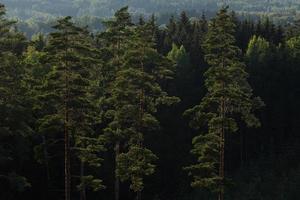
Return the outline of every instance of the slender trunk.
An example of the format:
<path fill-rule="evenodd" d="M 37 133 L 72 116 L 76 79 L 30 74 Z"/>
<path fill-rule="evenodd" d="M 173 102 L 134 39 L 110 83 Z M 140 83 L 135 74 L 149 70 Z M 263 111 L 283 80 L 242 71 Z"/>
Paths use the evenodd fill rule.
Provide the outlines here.
<path fill-rule="evenodd" d="M 143 119 L 145 106 L 145 91 L 143 87 L 142 87 L 140 91 L 140 100 L 139 117 L 139 129 L 142 134 L 143 123 Z M 144 74 L 144 63 L 143 61 L 145 53 L 145 47 L 143 47 L 143 56 L 139 59 L 141 59 L 141 69 L 143 76 Z M 142 191 L 138 191 L 137 193 L 136 200 L 141 200 L 142 196 Z M 143 146 L 143 142 L 144 141 L 140 140 L 138 145 L 139 145 L 141 149 Z"/>
<path fill-rule="evenodd" d="M 244 137 L 243 145 L 244 147 L 244 166 L 246 164 L 247 166 L 248 160 L 248 149 L 247 138 L 247 134 L 245 134 Z"/>
<path fill-rule="evenodd" d="M 224 165 L 225 161 L 224 156 L 225 158 L 225 126 L 224 122 L 226 115 L 226 100 L 224 96 L 221 99 L 221 115 L 222 121 L 220 135 L 220 150 L 219 148 L 220 155 L 219 175 L 219 176 L 221 179 L 219 195 L 218 200 L 224 200 L 224 185 L 225 173 L 225 169 Z M 224 90 L 225 88 L 225 84 L 223 80 L 222 85 L 222 89 Z M 224 69 L 224 62 L 222 62 L 222 66 Z"/>
<path fill-rule="evenodd" d="M 43 199 L 47 199 L 48 197 L 49 184 L 50 178 L 49 161 L 47 146 L 46 136 L 45 138 L 44 134 L 42 137 L 43 147 L 44 160 L 45 166 L 46 178 L 45 182 L 46 180 L 45 186 L 46 184 L 45 188 L 46 186 L 44 193 L 45 191 L 45 198 Z"/>
<path fill-rule="evenodd" d="M 224 165 L 225 161 L 224 157 L 225 157 L 225 138 L 225 134 L 224 125 L 222 121 L 222 126 L 220 136 L 220 162 L 219 171 L 219 175 L 221 179 L 219 195 L 219 200 L 224 200 L 224 187 L 225 171 L 224 172 L 225 168 Z M 224 122 L 224 117 L 225 111 L 224 113 L 225 105 L 223 101 L 222 104 L 222 117 Z"/>
<path fill-rule="evenodd" d="M 116 173 L 116 168 L 115 171 L 115 200 L 119 200 L 120 192 L 120 180 Z M 120 152 L 120 143 L 118 140 L 115 145 L 115 165 L 117 169 L 117 160 L 119 156 Z"/>
<path fill-rule="evenodd" d="M 117 160 L 120 154 L 120 141 L 117 141 L 115 145 L 115 183 L 114 188 L 115 196 L 115 200 L 119 200 L 120 196 L 120 179 L 117 175 L 116 173 L 116 169 L 118 168 Z M 117 44 L 117 50 L 116 54 L 117 60 L 117 65 L 119 68 L 121 63 L 120 60 L 120 55 L 119 55 L 121 47 L 121 39 L 120 35 L 118 35 Z"/>
<path fill-rule="evenodd" d="M 64 134 L 65 142 L 65 200 L 70 200 L 70 191 L 71 187 L 70 186 L 71 182 L 70 177 L 70 143 L 69 139 L 68 122 L 68 112 L 66 108 L 65 117 L 65 130 Z"/>
<path fill-rule="evenodd" d="M 244 164 L 244 152 L 243 154 L 244 150 L 244 142 L 243 133 L 242 132 L 244 131 L 241 131 L 240 136 L 240 162 L 241 168 Z"/>
<path fill-rule="evenodd" d="M 140 118 L 139 129 L 142 133 L 143 121 L 144 112 L 145 102 L 145 91 L 143 87 L 142 87 L 140 91 Z M 145 46 L 143 46 L 142 56 L 140 61 L 142 74 L 144 77 L 144 62 L 143 60 L 145 56 Z M 139 145 L 142 146 L 142 143 Z"/>
<path fill-rule="evenodd" d="M 81 181 L 83 180 L 85 173 L 84 174 L 85 169 L 85 165 L 83 164 L 86 164 L 82 161 L 81 160 L 80 169 L 80 177 Z M 82 189 L 81 187 L 80 194 L 80 200 L 86 200 L 86 187 L 84 184 Z"/>
<path fill-rule="evenodd" d="M 66 60 L 65 67 L 65 90 L 66 90 L 64 102 L 65 104 L 64 129 L 64 140 L 65 162 L 65 200 L 70 200 L 71 198 L 71 182 L 70 163 L 70 145 L 69 126 L 69 112 L 68 108 L 69 92 L 69 82 L 68 65 Z M 67 48 L 66 50 L 66 56 L 67 54 Z"/>
<path fill-rule="evenodd" d="M 137 192 L 136 200 L 141 200 L 142 198 L 142 192 L 140 191 Z"/>
<path fill-rule="evenodd" d="M 225 175 L 224 170 L 224 135 L 223 133 L 221 137 L 221 141 L 220 158 L 220 164 L 219 175 L 221 178 L 221 182 L 219 194 L 219 198 L 217 199 L 222 200 L 224 200 L 224 180 L 225 178 L 224 173 Z"/>

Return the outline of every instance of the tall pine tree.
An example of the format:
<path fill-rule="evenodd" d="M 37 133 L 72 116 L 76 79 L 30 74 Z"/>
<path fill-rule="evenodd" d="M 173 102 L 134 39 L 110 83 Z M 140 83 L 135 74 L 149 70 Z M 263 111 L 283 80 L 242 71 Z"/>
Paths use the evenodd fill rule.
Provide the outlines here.
<path fill-rule="evenodd" d="M 122 153 L 117 158 L 117 175 L 123 181 L 129 180 L 131 183 L 130 188 L 137 193 L 137 199 L 141 199 L 141 193 L 144 187 L 144 176 L 154 173 L 155 166 L 152 162 L 157 158 L 144 144 L 144 135 L 148 132 L 154 131 L 159 127 L 159 123 L 154 114 L 156 113 L 159 105 L 164 104 L 169 105 L 178 101 L 177 97 L 169 97 L 160 85 L 161 81 L 172 77 L 172 62 L 160 55 L 154 48 L 153 36 L 150 23 L 144 23 L 142 19 L 139 26 L 135 28 L 135 32 L 131 37 L 127 47 L 127 51 L 124 56 L 124 63 L 122 67 L 117 73 L 112 90 L 112 96 L 110 100 L 114 105 L 114 109 L 107 112 L 113 119 L 105 131 L 112 134 L 117 133 L 122 136 L 121 142 L 123 145 Z"/>
<path fill-rule="evenodd" d="M 92 41 L 87 30 L 74 25 L 69 16 L 59 20 L 57 24 L 53 27 L 56 31 L 50 34 L 49 41 L 46 48 L 47 58 L 47 64 L 51 65 L 51 69 L 47 76 L 44 87 L 44 92 L 40 97 L 48 102 L 48 108 L 49 112 L 40 119 L 40 129 L 47 131 L 49 129 L 57 133 L 63 133 L 64 145 L 64 163 L 65 185 L 65 200 L 71 200 L 71 160 L 78 158 L 81 164 L 80 175 L 80 184 L 78 187 L 81 192 L 81 196 L 85 196 L 85 189 L 87 184 L 97 190 L 103 188 L 102 181 L 90 175 L 85 175 L 84 170 L 85 163 L 94 166 L 100 166 L 101 160 L 98 155 L 103 149 L 103 141 L 102 136 L 95 133 L 93 128 L 94 124 L 98 122 L 97 115 L 98 106 L 93 97 L 94 80 L 91 79 L 96 64 L 99 63 L 97 58 L 98 52 L 92 45 Z M 73 154 L 77 156 L 74 159 Z"/>
<path fill-rule="evenodd" d="M 208 33 L 204 42 L 204 48 L 206 52 L 205 58 L 210 67 L 205 73 L 207 93 L 200 103 L 200 104 L 188 110 L 184 113 L 192 117 L 191 126 L 197 129 L 201 129 L 204 133 L 198 136 L 193 139 L 193 150 L 191 151 L 197 158 L 197 162 L 186 168 L 193 176 L 192 186 L 207 188 L 219 194 L 219 200 L 224 200 L 225 174 L 225 136 L 238 130 L 237 120 L 241 119 L 247 125 L 256 127 L 260 125 L 259 121 L 252 113 L 263 104 L 259 98 L 253 98 L 252 90 L 247 81 L 248 74 L 245 70 L 245 65 L 240 60 L 241 51 L 235 45 L 235 41 L 234 34 L 235 26 L 227 7 L 223 7 L 217 14 L 217 16 L 210 22 Z"/>
<path fill-rule="evenodd" d="M 103 123 L 105 127 L 111 121 L 106 117 L 106 112 L 115 106 L 110 101 L 112 95 L 111 93 L 113 85 L 113 81 L 115 80 L 117 71 L 122 67 L 123 61 L 123 56 L 126 50 L 126 46 L 129 36 L 131 32 L 131 27 L 133 24 L 131 21 L 131 17 L 128 11 L 128 7 L 123 7 L 114 14 L 113 18 L 105 21 L 103 23 L 106 29 L 106 30 L 98 35 L 97 40 L 98 45 L 101 50 L 102 57 L 104 64 L 101 71 L 101 77 L 100 92 L 102 95 L 101 101 L 101 105 L 103 112 Z M 117 167 L 117 158 L 120 153 L 121 146 L 120 142 L 123 136 L 117 132 L 108 135 L 108 139 L 109 143 L 114 145 L 115 160 L 115 170 Z M 114 185 L 115 200 L 119 200 L 120 196 L 120 181 L 119 177 L 115 174 L 115 187 Z"/>

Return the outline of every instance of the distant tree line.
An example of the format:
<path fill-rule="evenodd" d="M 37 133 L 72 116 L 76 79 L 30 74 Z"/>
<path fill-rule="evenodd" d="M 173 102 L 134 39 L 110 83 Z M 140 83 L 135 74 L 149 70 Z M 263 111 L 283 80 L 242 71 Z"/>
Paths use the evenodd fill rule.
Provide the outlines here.
<path fill-rule="evenodd" d="M 6 5 L 8 10 L 8 16 L 18 20 L 18 26 L 29 38 L 34 34 L 40 32 L 47 33 L 51 31 L 51 26 L 53 26 L 57 17 L 64 16 L 72 16 L 76 24 L 89 25 L 91 30 L 96 31 L 103 27 L 100 21 L 106 18 L 111 17 L 118 8 L 129 5 L 129 11 L 133 17 L 133 21 L 137 22 L 137 19 L 142 15 L 148 18 L 155 12 L 158 24 L 165 24 L 171 15 L 178 16 L 183 9 L 187 12 L 190 17 L 201 17 L 203 12 L 209 20 L 215 13 L 225 3 L 231 7 L 241 19 L 263 19 L 268 17 L 273 19 L 276 24 L 284 24 L 293 23 L 295 19 L 299 19 L 299 12 L 300 4 L 298 0 L 213 0 L 173 0 L 169 1 L 163 0 L 105 0 L 53 0 L 49 1 L 39 0 L 9 0 L 3 0 L 2 3 Z"/>

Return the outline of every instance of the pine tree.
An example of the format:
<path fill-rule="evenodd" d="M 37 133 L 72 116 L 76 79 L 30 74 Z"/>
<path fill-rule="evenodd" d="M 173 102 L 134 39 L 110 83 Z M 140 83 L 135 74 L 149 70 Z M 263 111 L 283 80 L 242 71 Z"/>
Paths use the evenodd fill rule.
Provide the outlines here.
<path fill-rule="evenodd" d="M 97 121 L 97 105 L 93 97 L 92 87 L 94 83 L 91 79 L 94 65 L 98 63 L 97 56 L 98 53 L 92 45 L 91 39 L 88 32 L 85 28 L 76 27 L 71 20 L 71 16 L 58 20 L 58 24 L 53 27 L 57 31 L 50 34 L 48 45 L 46 46 L 47 62 L 51 67 L 51 69 L 47 76 L 44 87 L 44 92 L 41 96 L 47 103 L 49 112 L 39 120 L 41 131 L 50 131 L 64 134 L 65 192 L 65 200 L 71 200 L 71 157 L 74 151 L 74 153 L 81 163 L 80 185 L 78 187 L 83 194 L 88 183 L 96 190 L 103 188 L 102 181 L 90 175 L 88 176 L 84 174 L 83 166 L 86 164 L 93 166 L 100 166 L 101 160 L 98 155 L 103 149 L 101 135 L 94 134 L 93 126 Z"/>
<path fill-rule="evenodd" d="M 131 21 L 131 17 L 128 11 L 128 7 L 123 7 L 117 11 L 112 19 L 107 20 L 103 22 L 105 26 L 106 30 L 98 35 L 98 44 L 101 49 L 104 65 L 102 66 L 101 75 L 102 80 L 100 85 L 102 97 L 101 106 L 103 109 L 103 115 L 104 121 L 108 124 L 110 120 L 107 116 L 106 112 L 107 112 L 115 106 L 110 100 L 112 95 L 111 93 L 113 85 L 113 81 L 115 80 L 117 72 L 120 70 L 124 61 L 123 56 L 125 53 L 129 35 L 131 34 L 131 27 L 134 25 Z M 115 158 L 115 170 L 118 168 L 117 163 L 117 158 L 119 155 L 122 148 L 121 143 L 123 136 L 116 132 L 108 135 L 109 144 L 110 143 L 114 144 Z M 119 177 L 115 174 L 115 187 L 114 185 L 115 200 L 119 200 L 120 190 L 120 182 Z"/>
<path fill-rule="evenodd" d="M 6 17 L 6 10 L 4 5 L 0 3 L 0 41 L 1 49 L 0 49 L 2 53 L 6 52 L 10 52 L 17 55 L 21 55 L 21 54 L 26 47 L 26 41 L 24 35 L 17 30 L 16 23 L 15 21 L 9 20 Z"/>
<path fill-rule="evenodd" d="M 153 163 L 157 158 L 151 151 L 144 146 L 144 137 L 145 133 L 157 130 L 159 123 L 154 115 L 157 111 L 159 105 L 164 104 L 169 105 L 178 101 L 177 97 L 169 97 L 160 85 L 160 81 L 167 79 L 172 77 L 172 63 L 167 59 L 158 54 L 154 48 L 153 35 L 149 34 L 151 28 L 149 23 L 144 23 L 142 19 L 140 25 L 136 28 L 135 33 L 131 36 L 130 41 L 127 47 L 127 51 L 124 56 L 124 63 L 122 67 L 117 73 L 112 90 L 112 96 L 110 101 L 114 103 L 114 109 L 109 111 L 113 120 L 106 129 L 107 132 L 113 134 L 118 133 L 122 138 L 121 142 L 124 144 L 123 152 L 117 157 L 117 174 L 123 181 L 130 180 L 131 183 L 130 188 L 137 193 L 137 199 L 141 199 L 141 193 L 144 187 L 144 176 L 150 175 L 154 172 L 155 166 Z"/>
<path fill-rule="evenodd" d="M 204 134 L 197 136 L 193 139 L 193 150 L 191 151 L 197 158 L 197 163 L 186 168 L 194 178 L 192 184 L 193 187 L 203 187 L 219 194 L 219 200 L 224 200 L 225 174 L 225 134 L 229 134 L 237 131 L 238 127 L 237 120 L 241 119 L 249 126 L 259 126 L 259 120 L 254 116 L 253 112 L 263 104 L 258 97 L 253 99 L 252 90 L 247 81 L 248 74 L 245 70 L 245 65 L 239 59 L 241 52 L 235 45 L 234 31 L 235 27 L 231 16 L 228 12 L 228 7 L 223 7 L 218 13 L 216 17 L 211 21 L 204 45 L 206 52 L 205 58 L 210 67 L 205 74 L 205 84 L 207 89 L 207 93 L 200 104 L 189 110 L 184 113 L 192 117 L 191 125 L 193 128 L 205 130 Z"/>
<path fill-rule="evenodd" d="M 29 98 L 31 103 L 31 112 L 33 116 L 32 128 L 34 133 L 33 134 L 34 137 L 40 136 L 41 143 L 35 144 L 34 149 L 34 156 L 37 162 L 43 165 L 45 170 L 45 174 L 43 184 L 44 188 L 43 193 L 47 197 L 50 186 L 51 175 L 50 170 L 49 147 L 48 145 L 50 141 L 46 134 L 39 132 L 38 127 L 38 121 L 45 113 L 44 107 L 42 106 L 42 102 L 37 98 L 42 92 L 42 86 L 46 76 L 50 69 L 48 66 L 43 65 L 42 60 L 45 56 L 45 52 L 37 51 L 35 47 L 30 45 L 27 49 L 23 54 L 23 58 L 22 63 L 25 71 L 23 83 L 26 90 L 26 94 Z"/>

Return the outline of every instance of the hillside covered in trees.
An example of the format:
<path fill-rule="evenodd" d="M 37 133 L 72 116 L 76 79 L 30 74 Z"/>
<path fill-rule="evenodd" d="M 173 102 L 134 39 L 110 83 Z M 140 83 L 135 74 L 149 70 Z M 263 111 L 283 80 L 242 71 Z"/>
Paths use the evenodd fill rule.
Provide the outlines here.
<path fill-rule="evenodd" d="M 20 1 L 16 0 L 3 0 L 2 2 L 7 6 L 10 11 L 9 14 L 16 16 L 22 19 L 26 19 L 34 17 L 39 18 L 64 15 L 79 16 L 87 15 L 92 16 L 105 17 L 112 16 L 117 9 L 123 6 L 129 5 L 130 9 L 130 12 L 140 14 L 165 13 L 172 13 L 179 12 L 183 10 L 196 10 L 201 12 L 209 10 L 211 11 L 215 11 L 222 5 L 222 1 L 218 0 L 168 0 L 170 1 L 162 0 L 86 0 L 53 0 L 49 1 L 39 0 L 24 0 Z M 280 15 L 289 15 L 292 17 L 298 13 L 299 11 L 300 2 L 296 0 L 224 0 L 229 5 L 237 12 L 251 12 L 261 14 L 264 12 L 269 12 L 269 14 Z"/>
<path fill-rule="evenodd" d="M 88 27 L 79 25 L 74 18 L 67 16 L 56 18 L 48 34 L 37 34 L 30 38 L 17 28 L 16 22 L 7 15 L 5 6 L 0 3 L 0 200 L 94 200 L 98 199 L 113 200 L 259 200 L 297 200 L 300 194 L 300 137 L 299 133 L 300 115 L 300 22 L 296 20 L 288 26 L 282 26 L 267 18 L 257 20 L 240 18 L 237 13 L 247 7 L 243 4 L 238 6 L 237 1 L 232 7 L 220 6 L 212 17 L 204 15 L 192 18 L 178 7 L 179 17 L 170 17 L 165 26 L 161 26 L 154 15 L 134 19 L 133 7 L 117 7 L 122 4 L 116 3 L 102 22 L 102 29 L 91 32 Z M 48 1 L 31 1 L 37 5 L 28 10 L 43 10 L 56 15 L 80 15 L 77 9 L 102 9 L 108 7 L 98 5 L 96 0 L 91 7 L 78 0 L 69 5 L 59 0 L 60 8 L 47 9 Z M 6 3 L 11 7 L 23 7 L 24 14 L 28 5 L 12 0 Z M 147 1 L 150 13 L 160 1 Z M 286 1 L 284 5 L 291 8 L 298 5 L 296 1 Z M 274 7 L 263 9 L 276 10 L 275 5 L 283 10 L 280 2 L 274 3 Z M 66 12 L 62 9 L 72 5 L 75 11 Z M 188 1 L 181 1 L 183 7 L 189 5 Z M 115 1 L 102 1 L 106 5 Z M 252 6 L 251 10 L 263 11 Z M 238 10 L 232 13 L 231 8 Z"/>
<path fill-rule="evenodd" d="M 43 0 L 1 0 L 7 7 L 9 16 L 15 18 L 19 19 L 20 28 L 27 33 L 29 37 L 33 34 L 39 32 L 50 32 L 49 26 L 53 25 L 54 21 L 57 16 L 72 16 L 76 18 L 76 21 L 83 25 L 87 24 L 94 29 L 98 29 L 103 28 L 101 22 L 103 18 L 111 17 L 118 8 L 129 5 L 129 11 L 135 18 L 141 15 L 148 16 L 155 14 L 159 24 L 165 24 L 171 15 L 179 15 L 181 11 L 185 10 L 192 17 L 200 17 L 204 12 L 208 18 L 212 17 L 217 10 L 222 6 L 222 2 L 226 2 L 240 17 L 247 18 L 251 17 L 255 19 L 260 18 L 270 17 L 274 22 L 282 24 L 292 23 L 294 19 L 300 19 L 299 11 L 300 7 L 300 2 L 297 0 L 213 0 L 128 0 L 53 0 L 49 1 Z"/>

